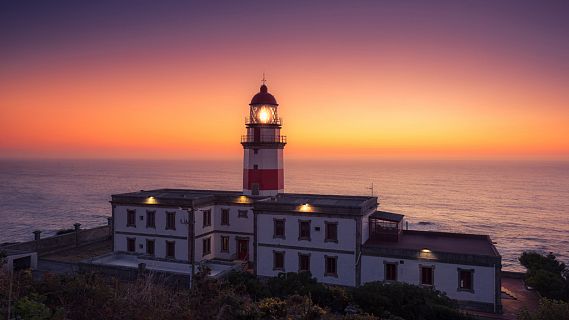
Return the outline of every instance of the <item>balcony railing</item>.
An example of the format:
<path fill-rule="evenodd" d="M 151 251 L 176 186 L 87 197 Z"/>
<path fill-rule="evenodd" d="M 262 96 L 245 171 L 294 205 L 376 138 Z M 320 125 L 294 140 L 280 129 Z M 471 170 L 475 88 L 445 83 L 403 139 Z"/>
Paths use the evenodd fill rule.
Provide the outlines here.
<path fill-rule="evenodd" d="M 241 143 L 286 143 L 287 141 L 286 136 L 278 135 L 262 135 L 258 136 L 252 135 L 242 135 L 241 138 Z"/>
<path fill-rule="evenodd" d="M 277 125 L 282 126 L 282 118 L 278 117 L 280 118 L 271 119 L 269 120 L 265 123 L 259 121 L 254 117 L 245 117 L 245 124 L 247 125 L 258 124 L 273 125 Z"/>

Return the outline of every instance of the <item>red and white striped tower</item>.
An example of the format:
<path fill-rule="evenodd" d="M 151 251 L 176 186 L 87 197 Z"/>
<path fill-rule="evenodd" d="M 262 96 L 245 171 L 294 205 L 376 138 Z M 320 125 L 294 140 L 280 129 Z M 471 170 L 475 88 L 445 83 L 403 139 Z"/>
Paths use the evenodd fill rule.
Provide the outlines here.
<path fill-rule="evenodd" d="M 263 78 L 263 84 L 260 88 L 260 92 L 253 97 L 250 104 L 250 114 L 246 122 L 246 126 L 247 134 L 241 137 L 241 143 L 244 149 L 243 193 L 247 195 L 260 195 L 264 196 L 275 195 L 284 191 L 283 151 L 286 144 L 286 137 L 280 135 L 281 123 L 277 110 L 278 104 L 274 96 L 269 93 Z"/>

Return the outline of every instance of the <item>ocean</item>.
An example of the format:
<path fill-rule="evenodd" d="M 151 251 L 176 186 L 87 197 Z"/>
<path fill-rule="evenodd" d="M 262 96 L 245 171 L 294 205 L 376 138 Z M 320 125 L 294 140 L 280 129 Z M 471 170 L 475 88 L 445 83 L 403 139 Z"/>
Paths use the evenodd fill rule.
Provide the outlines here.
<path fill-rule="evenodd" d="M 380 197 L 380 209 L 405 214 L 410 229 L 486 234 L 491 236 L 502 256 L 505 270 L 522 270 L 516 258 L 525 250 L 556 253 L 564 262 L 569 262 L 569 162 L 505 161 L 426 161 L 404 160 L 359 161 L 287 160 L 285 164 L 285 192 L 333 194 L 370 195 L 372 182 L 374 194 Z M 111 213 L 110 194 L 157 188 L 182 188 L 240 190 L 242 178 L 242 161 L 147 160 L 0 160 L 0 243 L 31 240 L 33 230 L 42 230 L 42 236 L 52 235 L 58 230 L 71 227 L 78 221 L 84 228 L 105 224 Z"/>

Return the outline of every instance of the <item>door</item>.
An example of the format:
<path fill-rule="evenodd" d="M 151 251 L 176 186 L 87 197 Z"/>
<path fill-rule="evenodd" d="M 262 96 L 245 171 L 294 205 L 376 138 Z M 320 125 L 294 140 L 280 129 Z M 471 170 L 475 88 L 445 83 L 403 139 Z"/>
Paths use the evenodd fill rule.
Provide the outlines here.
<path fill-rule="evenodd" d="M 255 127 L 254 130 L 254 140 L 252 141 L 257 142 L 261 142 L 261 131 L 259 127 Z"/>
<path fill-rule="evenodd" d="M 248 261 L 248 244 L 249 240 L 245 239 L 238 239 L 237 242 L 237 251 L 238 259 Z"/>

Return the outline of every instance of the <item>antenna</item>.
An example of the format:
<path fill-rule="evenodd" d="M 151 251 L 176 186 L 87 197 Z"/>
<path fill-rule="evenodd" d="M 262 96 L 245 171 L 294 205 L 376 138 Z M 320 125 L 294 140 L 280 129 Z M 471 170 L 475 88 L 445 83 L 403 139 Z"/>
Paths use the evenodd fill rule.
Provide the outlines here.
<path fill-rule="evenodd" d="M 368 190 L 371 190 L 371 196 L 374 196 L 374 183 L 372 182 L 370 187 L 367 187 Z"/>

